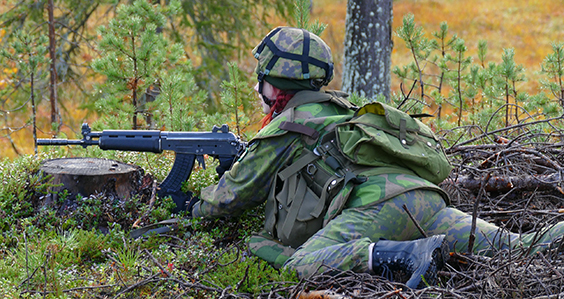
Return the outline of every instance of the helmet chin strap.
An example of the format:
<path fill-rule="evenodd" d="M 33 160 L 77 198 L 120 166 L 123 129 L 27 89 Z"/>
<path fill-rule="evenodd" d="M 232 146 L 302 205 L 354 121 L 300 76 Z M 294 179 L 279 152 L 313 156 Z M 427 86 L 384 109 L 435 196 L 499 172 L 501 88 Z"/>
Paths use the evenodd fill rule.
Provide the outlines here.
<path fill-rule="evenodd" d="M 263 99 L 264 103 L 270 107 L 272 107 L 276 101 L 269 98 L 263 94 L 264 77 L 264 73 L 261 72 L 258 76 L 259 87 L 258 92 L 262 99 Z"/>

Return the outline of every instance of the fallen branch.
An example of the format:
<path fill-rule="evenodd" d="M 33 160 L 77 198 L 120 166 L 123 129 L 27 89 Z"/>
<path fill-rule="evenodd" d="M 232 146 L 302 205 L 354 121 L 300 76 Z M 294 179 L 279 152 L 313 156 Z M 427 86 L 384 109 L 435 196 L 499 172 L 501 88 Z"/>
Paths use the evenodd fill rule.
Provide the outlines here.
<path fill-rule="evenodd" d="M 144 214 L 140 217 L 133 223 L 132 228 L 137 228 L 139 227 L 139 223 L 148 216 L 154 205 L 156 197 L 157 181 L 158 180 L 153 180 L 151 196 L 148 207 Z"/>
<path fill-rule="evenodd" d="M 559 172 L 548 175 L 541 175 L 535 176 L 531 175 L 513 176 L 491 176 L 483 186 L 487 192 L 497 192 L 501 193 L 516 189 L 524 191 L 532 191 L 536 190 L 541 191 L 556 191 L 564 195 L 564 192 L 559 185 L 562 183 L 562 177 Z M 478 192 L 482 186 L 483 181 L 478 177 L 467 175 L 463 175 L 452 179 L 448 179 L 443 182 L 442 185 L 455 185 L 472 191 L 476 193 Z"/>
<path fill-rule="evenodd" d="M 298 295 L 296 299 L 349 299 L 352 297 L 341 295 L 329 290 L 311 291 L 305 290 L 307 291 L 301 291 Z"/>

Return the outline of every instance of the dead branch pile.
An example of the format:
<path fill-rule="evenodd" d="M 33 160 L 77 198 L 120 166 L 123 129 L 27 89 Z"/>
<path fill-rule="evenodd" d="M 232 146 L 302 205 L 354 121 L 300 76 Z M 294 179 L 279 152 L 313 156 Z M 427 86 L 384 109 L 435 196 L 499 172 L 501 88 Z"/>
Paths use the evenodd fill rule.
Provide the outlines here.
<path fill-rule="evenodd" d="M 141 268 L 156 266 L 161 270 L 140 276 L 137 283 L 129 285 L 118 284 L 102 285 L 62 290 L 63 293 L 74 295 L 89 293 L 92 298 L 132 298 L 140 288 L 149 289 L 164 286 L 169 293 L 158 292 L 160 298 L 215 298 L 302 299 L 350 299 L 373 298 L 532 298 L 540 299 L 561 298 L 564 294 L 564 260 L 558 251 L 563 248 L 555 248 L 549 252 L 532 256 L 525 255 L 521 252 L 499 252 L 492 258 L 456 255 L 444 271 L 439 272 L 442 282 L 437 286 L 432 286 L 419 290 L 410 289 L 400 283 L 391 282 L 383 278 L 365 273 L 341 272 L 331 269 L 298 282 L 271 282 L 263 293 L 253 295 L 240 292 L 239 287 L 247 282 L 247 277 L 243 275 L 237 284 L 224 288 L 217 287 L 212 283 L 199 278 L 198 273 L 185 269 L 181 272 L 171 272 L 148 251 L 144 250 L 141 258 L 146 266 Z M 30 293 L 47 294 L 40 291 L 26 291 Z M 213 263 L 210 268 L 219 267 L 219 263 Z M 170 246 L 180 247 L 175 243 Z"/>
<path fill-rule="evenodd" d="M 472 214 L 475 208 L 478 217 L 516 232 L 525 232 L 562 220 L 564 191 L 562 187 L 564 172 L 563 132 L 557 129 L 557 124 L 561 127 L 562 118 L 557 118 L 516 125 L 490 132 L 479 131 L 480 135 L 475 133 L 478 128 L 474 127 L 456 128 L 465 132 L 459 138 L 467 141 L 451 145 L 445 149 L 454 167 L 449 177 L 440 186 L 451 195 L 452 204 L 459 209 Z M 454 131 L 446 132 L 452 135 Z"/>

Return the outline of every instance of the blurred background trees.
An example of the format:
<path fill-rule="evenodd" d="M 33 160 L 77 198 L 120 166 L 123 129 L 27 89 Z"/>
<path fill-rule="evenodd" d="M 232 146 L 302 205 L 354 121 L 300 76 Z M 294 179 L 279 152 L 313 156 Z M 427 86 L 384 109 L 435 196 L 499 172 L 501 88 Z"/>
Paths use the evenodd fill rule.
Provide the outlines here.
<path fill-rule="evenodd" d="M 75 138 L 82 122 L 96 122 L 96 128 L 152 128 L 172 130 L 206 130 L 217 122 L 225 121 L 249 137 L 256 132 L 259 115 L 251 113 L 256 102 L 251 90 L 254 79 L 254 61 L 249 52 L 262 36 L 275 26 L 283 25 L 302 26 L 304 15 L 320 21 L 309 29 L 316 32 L 331 46 L 336 67 L 335 78 L 328 87 L 356 93 L 361 102 L 378 99 L 390 101 L 412 113 L 424 111 L 436 116 L 430 123 L 437 130 L 463 126 L 508 126 L 541 117 L 554 117 L 562 114 L 562 45 L 564 20 L 558 16 L 559 1 L 551 0 L 540 6 L 521 0 L 448 2 L 404 0 L 392 1 L 331 0 L 189 1 L 148 1 L 151 9 L 163 8 L 163 17 L 159 22 L 142 22 L 140 32 L 146 32 L 148 40 L 137 44 L 136 59 L 147 59 L 149 69 L 136 68 L 137 74 L 132 76 L 131 55 L 122 51 L 130 38 L 110 28 L 110 20 L 119 19 L 118 7 L 131 1 L 7 0 L 0 3 L 0 42 L 6 51 L 0 59 L 0 152 L 3 157 L 33 153 L 34 129 L 40 138 L 57 136 Z M 35 41 L 40 37 L 47 38 L 44 60 L 36 66 L 32 90 L 30 73 L 17 64 L 22 62 L 14 47 L 17 32 L 23 32 Z M 128 68 L 128 75 L 112 72 L 118 70 Z M 223 84 L 238 79 L 238 84 Z"/>
<path fill-rule="evenodd" d="M 133 3 L 125 1 L 10 0 L 0 3 L 1 44 L 11 54 L 16 54 L 10 44 L 16 37 L 16 32 L 21 31 L 35 38 L 42 36 L 52 38 L 47 48 L 49 55 L 44 56 L 55 64 L 44 64 L 36 71 L 46 78 L 36 83 L 38 111 L 38 127 L 40 136 L 53 136 L 59 134 L 75 136 L 81 122 L 96 120 L 104 116 L 99 122 L 111 127 L 122 121 L 115 117 L 119 111 L 129 111 L 131 115 L 130 127 L 147 128 L 146 117 L 133 121 L 136 115 L 148 116 L 161 106 L 157 103 L 145 106 L 143 102 L 151 93 L 157 85 L 159 79 L 178 80 L 195 83 L 194 88 L 183 92 L 195 98 L 193 106 L 199 109 L 192 114 L 224 112 L 219 97 L 222 81 L 229 78 L 228 62 L 244 60 L 257 39 L 270 29 L 269 18 L 285 18 L 294 3 L 282 0 L 238 1 L 194 1 L 182 0 L 173 5 L 167 1 L 151 1 L 148 5 L 155 7 L 175 7 L 177 13 L 165 15 L 157 22 L 138 23 L 137 31 L 151 32 L 152 37 L 148 38 L 160 42 L 139 41 L 136 55 L 146 55 L 140 59 L 149 58 L 153 64 L 144 69 L 128 69 L 137 73 L 132 77 L 110 71 L 110 58 L 121 52 L 121 56 L 114 60 L 113 71 L 129 66 L 130 53 L 122 52 L 127 43 L 125 33 L 115 28 L 98 32 L 97 28 L 110 28 L 109 21 L 118 18 L 118 6 Z M 0 95 L 0 130 L 1 155 L 10 157 L 29 152 L 29 146 L 32 117 L 27 106 L 22 104 L 29 96 L 29 91 L 25 94 L 19 82 L 26 79 L 13 61 L 2 59 L 0 67 L 4 70 L 0 76 L 2 91 Z M 118 95 L 123 88 L 128 89 L 131 93 Z M 118 37 L 121 33 L 122 43 L 116 44 Z M 165 75 L 165 69 L 177 73 Z M 171 63 L 177 63 L 178 68 L 172 69 Z M 147 52 L 153 46 L 153 53 Z M 183 108 L 185 112 L 193 109 Z M 114 41 L 108 41 L 112 35 Z"/>

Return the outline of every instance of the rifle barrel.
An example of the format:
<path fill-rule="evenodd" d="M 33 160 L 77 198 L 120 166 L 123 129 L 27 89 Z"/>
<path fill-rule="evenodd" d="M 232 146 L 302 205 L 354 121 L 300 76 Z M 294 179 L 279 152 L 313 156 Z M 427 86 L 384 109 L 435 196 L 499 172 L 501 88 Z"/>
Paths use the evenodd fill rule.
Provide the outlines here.
<path fill-rule="evenodd" d="M 79 140 L 59 139 L 37 139 L 37 145 L 45 145 L 50 146 L 48 145 L 54 146 L 73 145 L 82 145 L 84 144 L 84 140 Z"/>

